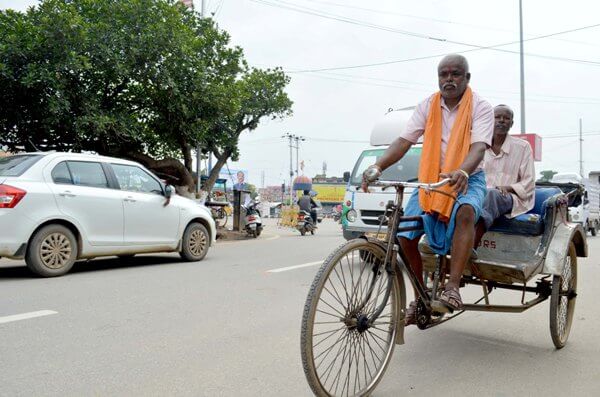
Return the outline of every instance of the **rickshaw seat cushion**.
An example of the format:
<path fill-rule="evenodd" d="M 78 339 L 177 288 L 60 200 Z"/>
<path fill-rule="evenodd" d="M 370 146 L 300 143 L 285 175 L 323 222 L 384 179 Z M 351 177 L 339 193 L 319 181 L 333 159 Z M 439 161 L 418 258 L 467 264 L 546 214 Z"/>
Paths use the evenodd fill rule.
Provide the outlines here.
<path fill-rule="evenodd" d="M 535 189 L 535 203 L 533 208 L 528 212 L 511 219 L 503 216 L 496 220 L 490 229 L 492 231 L 514 234 L 531 235 L 539 235 L 544 233 L 544 220 L 546 209 L 548 199 L 557 194 L 562 193 L 558 187 L 539 187 Z"/>

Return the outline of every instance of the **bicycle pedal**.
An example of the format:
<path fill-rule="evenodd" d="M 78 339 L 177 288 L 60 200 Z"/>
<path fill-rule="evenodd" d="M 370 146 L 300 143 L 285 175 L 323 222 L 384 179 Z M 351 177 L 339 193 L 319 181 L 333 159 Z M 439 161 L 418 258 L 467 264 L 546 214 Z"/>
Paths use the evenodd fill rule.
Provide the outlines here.
<path fill-rule="evenodd" d="M 440 301 L 438 300 L 432 300 L 431 303 L 431 307 L 432 311 L 440 313 L 450 313 L 453 311 Z"/>

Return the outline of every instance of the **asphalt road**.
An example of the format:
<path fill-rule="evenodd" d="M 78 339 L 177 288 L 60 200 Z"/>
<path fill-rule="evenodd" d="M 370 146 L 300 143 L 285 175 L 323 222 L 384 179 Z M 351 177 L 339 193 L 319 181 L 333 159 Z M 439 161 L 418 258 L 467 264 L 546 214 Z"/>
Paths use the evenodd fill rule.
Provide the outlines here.
<path fill-rule="evenodd" d="M 52 279 L 33 278 L 21 262 L 0 260 L 0 395 L 15 396 L 153 395 L 204 396 L 311 396 L 301 365 L 299 346 L 300 322 L 307 291 L 321 260 L 343 241 L 338 225 L 326 219 L 315 236 L 300 237 L 299 233 L 270 225 L 258 240 L 216 243 L 202 263 L 181 263 L 177 255 L 145 255 L 124 261 L 111 258 L 78 263 L 69 275 Z M 597 303 L 600 299 L 600 238 L 588 238 L 591 257 L 579 261 L 578 300 L 569 343 L 561 351 L 554 350 L 549 331 L 549 304 L 545 302 L 523 314 L 467 313 L 441 326 L 425 331 L 407 328 L 405 345 L 396 347 L 392 361 L 374 396 L 422 395 L 477 396 L 587 396 L 600 394 L 600 317 Z M 494 291 L 498 303 L 517 303 L 521 295 Z M 43 311 L 44 316 L 7 322 L 7 316 Z M 274 273 L 268 270 L 304 265 Z M 479 292 L 472 287 L 465 295 Z"/>

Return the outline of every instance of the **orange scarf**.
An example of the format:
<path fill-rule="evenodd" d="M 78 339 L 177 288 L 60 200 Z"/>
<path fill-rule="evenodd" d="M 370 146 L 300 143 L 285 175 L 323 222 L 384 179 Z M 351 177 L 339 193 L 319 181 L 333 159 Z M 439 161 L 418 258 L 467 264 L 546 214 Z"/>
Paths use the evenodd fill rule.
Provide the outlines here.
<path fill-rule="evenodd" d="M 424 133 L 424 142 L 420 161 L 418 178 L 421 183 L 434 183 L 440 180 L 439 174 L 457 170 L 465 159 L 469 151 L 471 142 L 472 110 L 472 91 L 468 86 L 459 104 L 458 113 L 451 131 L 443 165 L 440 168 L 442 135 L 442 123 L 441 92 L 435 93 L 432 99 Z M 449 221 L 452 211 L 456 195 L 452 187 L 446 185 L 440 189 L 453 196 L 453 198 L 434 192 L 419 191 L 419 203 L 424 212 L 431 214 L 435 212 L 439 214 L 439 219 L 445 222 Z"/>

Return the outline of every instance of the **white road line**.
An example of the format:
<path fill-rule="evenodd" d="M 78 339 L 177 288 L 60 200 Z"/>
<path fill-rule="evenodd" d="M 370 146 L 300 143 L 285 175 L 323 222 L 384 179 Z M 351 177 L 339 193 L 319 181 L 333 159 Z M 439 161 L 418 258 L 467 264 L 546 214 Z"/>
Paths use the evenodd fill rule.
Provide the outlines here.
<path fill-rule="evenodd" d="M 0 324 L 29 319 L 39 317 L 50 315 L 57 314 L 58 312 L 50 310 L 43 310 L 13 315 L 8 316 L 0 317 Z"/>
<path fill-rule="evenodd" d="M 301 268 L 314 266 L 323 264 L 323 263 L 322 259 L 321 261 L 307 263 L 298 265 L 280 268 L 269 270 L 268 269 L 267 273 L 276 273 L 283 272 L 291 270 L 293 270 Z"/>

